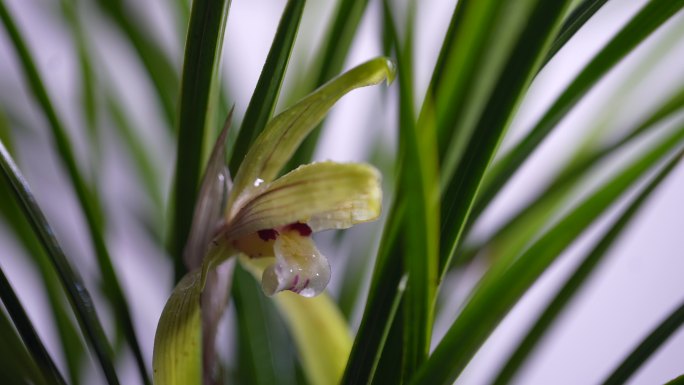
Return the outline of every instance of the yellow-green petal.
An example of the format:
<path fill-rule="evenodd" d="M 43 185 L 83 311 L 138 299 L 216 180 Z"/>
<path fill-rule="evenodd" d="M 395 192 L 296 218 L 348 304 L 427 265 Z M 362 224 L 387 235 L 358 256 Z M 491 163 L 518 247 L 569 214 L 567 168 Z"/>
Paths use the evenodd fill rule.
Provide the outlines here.
<path fill-rule="evenodd" d="M 302 166 L 271 183 L 264 190 L 247 202 L 237 216 L 229 221 L 227 237 L 233 239 L 264 229 L 275 228 L 297 222 L 306 223 L 315 231 L 326 229 L 338 229 L 347 228 L 357 223 L 371 221 L 380 215 L 382 194 L 380 183 L 380 173 L 372 166 L 365 164 L 343 164 L 331 162 L 321 162 Z"/>
<path fill-rule="evenodd" d="M 275 178 L 303 140 L 317 124 L 321 121 L 328 111 L 343 95 L 356 88 L 377 84 L 385 80 L 389 82 L 393 79 L 395 71 L 393 63 L 389 59 L 381 57 L 371 60 L 356 67 L 325 84 L 290 108 L 284 111 L 272 119 L 256 140 L 247 154 L 235 178 L 235 184 L 228 203 L 230 210 L 228 217 L 233 215 L 238 211 L 244 200 L 248 200 L 256 191 L 262 190 L 263 186 Z"/>
<path fill-rule="evenodd" d="M 201 270 L 198 269 L 186 275 L 177 285 L 166 304 L 160 318 L 155 337 L 153 356 L 153 375 L 155 385 L 199 385 L 202 381 L 202 341 L 200 311 L 200 295 L 202 284 Z"/>

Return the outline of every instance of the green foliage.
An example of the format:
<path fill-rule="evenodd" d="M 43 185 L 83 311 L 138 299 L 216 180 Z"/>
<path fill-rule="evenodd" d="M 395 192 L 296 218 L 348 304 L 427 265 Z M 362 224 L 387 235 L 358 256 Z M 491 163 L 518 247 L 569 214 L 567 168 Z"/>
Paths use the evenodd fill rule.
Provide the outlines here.
<path fill-rule="evenodd" d="M 148 6 L 120 0 L 62 0 L 42 16 L 64 29 L 76 75 L 66 90 L 54 87 L 59 74 L 45 60 L 33 27 L 10 1 L 0 0 L 1 47 L 18 71 L 0 75 L 0 237 L 12 240 L 28 257 L 19 264 L 35 268 L 42 283 L 33 289 L 46 299 L 47 320 L 36 319 L 34 294 L 15 293 L 15 263 L 0 267 L 0 373 L 7 384 L 83 384 L 92 353 L 109 385 L 132 376 L 123 373 L 125 359 L 135 359 L 140 383 L 171 384 L 217 384 L 225 382 L 302 384 L 447 384 L 459 380 L 484 343 L 546 272 L 602 222 L 610 223 L 541 308 L 498 373 L 492 370 L 493 383 L 510 383 L 523 367 L 535 367 L 534 353 L 567 310 L 611 255 L 654 193 L 677 170 L 684 148 L 684 87 L 674 75 L 668 87 L 656 82 L 645 92 L 636 86 L 682 41 L 681 29 L 672 29 L 671 44 L 649 52 L 641 47 L 666 40 L 660 32 L 681 21 L 684 0 L 650 0 L 629 16 L 562 87 L 556 96 L 536 101 L 533 87 L 549 80 L 545 73 L 574 43 L 587 38 L 584 25 L 603 21 L 613 3 L 602 0 L 461 0 L 451 2 L 445 31 L 424 27 L 423 11 L 433 4 L 410 0 L 338 0 L 327 16 L 307 14 L 321 5 L 303 0 L 285 0 L 253 90 L 237 90 L 239 73 L 220 76 L 250 56 L 245 52 L 224 52 L 224 38 L 234 16 L 231 0 L 179 0 L 158 5 L 164 12 L 138 12 Z M 275 238 L 295 229 L 312 246 L 307 229 L 347 227 L 377 217 L 383 201 L 383 223 L 366 225 L 363 238 L 351 232 L 320 245 L 325 254 L 358 253 L 369 260 L 334 261 L 331 291 L 311 300 L 288 292 L 265 297 L 259 283 L 271 261 L 250 250 L 275 252 Z M 311 161 L 330 112 L 341 97 L 358 88 L 393 80 L 398 82 L 373 95 L 379 99 L 369 122 L 347 115 L 345 125 L 368 125 L 358 147 L 374 149 L 373 166 L 324 162 L 297 168 Z M 570 158 L 547 170 L 505 216 L 492 210 L 520 172 L 575 109 L 607 109 L 601 118 L 587 121 L 586 135 L 571 126 Z M 118 234 L 122 222 L 143 228 L 133 259 L 136 268 L 175 272 L 154 340 L 140 337 L 138 322 L 156 323 L 158 315 L 143 311 L 149 298 L 131 283 Z M 606 357 L 605 362 L 619 362 L 605 383 L 626 382 L 684 323 L 684 306 L 680 305 L 624 357 Z M 51 200 L 37 202 L 20 169 L 33 179 L 45 145 L 58 162 L 59 175 L 77 212 Z M 357 59 L 362 26 L 379 16 L 380 28 L 371 28 L 387 57 Z M 541 112 L 515 141 L 508 134 L 523 102 L 541 103 Z M 629 60 L 639 64 L 620 88 L 604 87 L 612 103 L 595 102 L 592 95 Z M 136 204 L 107 190 L 113 168 L 133 176 Z M 108 56 L 118 44 L 136 70 L 120 84 Z M 145 98 L 146 121 L 128 101 L 141 79 L 148 89 L 135 99 Z M 644 111 L 630 112 L 627 100 L 637 89 L 648 103 Z M 162 40 L 158 21 L 171 16 L 172 38 Z M 417 43 L 426 36 L 440 49 L 433 59 Z M 316 48 L 299 46 L 302 34 L 322 36 Z M 389 123 L 398 143 L 395 150 L 378 128 Z M 59 216 L 83 219 L 83 231 L 62 224 Z M 208 144 L 213 143 L 224 113 L 229 116 L 210 157 Z M 488 214 L 498 219 L 491 230 L 478 230 Z M 464 293 L 451 291 L 453 283 L 474 282 Z M 383 200 L 378 194 L 380 183 L 377 166 L 386 180 Z M 44 341 L 44 327 L 53 327 L 59 335 Z M 20 84 L 29 99 L 8 94 Z M 217 265 L 230 258 L 235 265 L 219 273 Z M 229 41 L 252 41 L 238 31 Z M 147 256 L 148 247 L 171 258 Z M 281 93 L 300 98 L 283 103 Z M 176 152 L 159 154 L 172 142 Z M 229 351 L 230 362 L 214 351 Z"/>

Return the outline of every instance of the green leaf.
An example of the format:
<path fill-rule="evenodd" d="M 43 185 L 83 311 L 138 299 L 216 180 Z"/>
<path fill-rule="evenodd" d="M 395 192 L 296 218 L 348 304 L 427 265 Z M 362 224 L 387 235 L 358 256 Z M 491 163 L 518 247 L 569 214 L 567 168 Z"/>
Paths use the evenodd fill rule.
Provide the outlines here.
<path fill-rule="evenodd" d="M 534 196 L 530 197 L 529 202 L 516 212 L 485 241 L 476 246 L 474 250 L 480 250 L 485 247 L 491 250 L 501 250 L 509 254 L 517 254 L 538 232 L 556 212 L 565 199 L 572 196 L 574 189 L 588 172 L 596 168 L 604 159 L 648 133 L 660 128 L 659 124 L 684 108 L 684 89 L 682 89 L 667 99 L 650 115 L 637 124 L 621 137 L 602 147 L 581 153 L 540 192 Z M 470 229 L 475 217 L 471 217 L 466 231 Z"/>
<path fill-rule="evenodd" d="M 601 262 L 638 212 L 653 192 L 675 167 L 680 160 L 681 153 L 676 157 L 659 172 L 641 191 L 622 212 L 619 218 L 612 223 L 600 240 L 586 256 L 565 282 L 546 308 L 511 355 L 493 382 L 495 384 L 504 384 L 509 383 L 551 326 L 562 312 L 566 309 L 568 304 Z"/>
<path fill-rule="evenodd" d="M 356 336 L 345 372 L 341 384 L 357 384 L 368 383 L 372 380 L 401 300 L 406 289 L 406 282 L 408 277 L 404 274 L 402 260 L 396 257 L 401 253 L 400 243 L 396 241 L 399 237 L 402 229 L 402 223 L 401 219 L 405 217 L 405 202 L 399 203 L 395 201 L 389 213 L 377 256 L 363 316 Z"/>
<path fill-rule="evenodd" d="M 319 60 L 309 72 L 315 74 L 310 78 L 315 79 L 309 89 L 313 89 L 321 86 L 340 73 L 349 52 L 350 48 L 368 4 L 369 0 L 340 0 L 339 4 L 334 13 L 334 20 L 329 23 L 330 27 L 326 34 L 325 40 L 320 49 L 314 57 Z M 286 169 L 290 170 L 310 161 L 317 144 L 322 129 L 319 123 L 317 128 L 312 128 L 311 134 L 296 151 Z"/>
<path fill-rule="evenodd" d="M 566 248 L 595 220 L 629 188 L 635 183 L 659 161 L 674 149 L 684 144 L 684 125 L 655 144 L 604 184 L 590 196 L 582 201 L 572 212 L 563 218 L 544 234 L 521 255 L 507 255 L 499 259 L 483 278 L 474 293 L 431 356 L 422 367 L 413 383 L 430 383 L 439 384 L 453 381 L 459 374 L 506 313 L 557 257 Z"/>
<path fill-rule="evenodd" d="M 389 83 L 394 77 L 394 65 L 388 59 L 380 57 L 369 61 L 358 66 L 332 80 L 272 119 L 253 144 L 236 175 L 232 192 L 228 202 L 228 207 L 236 207 L 246 199 L 263 184 L 272 181 L 295 151 L 302 141 L 323 118 L 330 108 L 344 95 L 354 89 L 379 83 L 385 80 Z"/>
<path fill-rule="evenodd" d="M 295 357 L 296 351 L 288 335 L 287 328 L 273 302 L 267 297 L 263 295 L 261 286 L 250 273 L 238 263 L 235 271 L 232 292 L 232 296 L 235 307 L 237 320 L 237 347 L 238 351 L 237 364 L 237 378 L 235 383 L 240 383 L 260 385 L 270 385 L 276 383 L 286 385 L 296 385 L 295 370 Z"/>
<path fill-rule="evenodd" d="M 241 129 L 236 140 L 229 167 L 233 174 L 237 171 L 252 143 L 263 130 L 273 113 L 278 97 L 303 13 L 306 0 L 289 0 L 282 16 L 270 50 L 244 117 Z"/>
<path fill-rule="evenodd" d="M 48 298 L 51 311 L 54 317 L 55 328 L 58 330 L 63 354 L 67 362 L 70 383 L 75 385 L 80 383 L 80 376 L 85 350 L 81 336 L 68 313 L 68 307 L 65 303 L 64 291 L 63 291 L 56 273 L 47 256 L 40 246 L 39 240 L 34 234 L 28 222 L 24 217 L 18 206 L 13 204 L 2 204 L 0 208 L 1 215 L 24 248 L 26 254 L 30 256 L 40 273 L 45 292 Z M 0 202 L 12 202 L 11 188 L 4 178 L 0 178 Z"/>
<path fill-rule="evenodd" d="M 440 259 L 439 272 L 443 275 L 453 256 L 468 218 L 472 204 L 480 186 L 484 173 L 488 166 L 504 133 L 511 116 L 514 112 L 522 94 L 527 88 L 549 41 L 549 37 L 555 29 L 563 12 L 569 1 L 561 2 L 534 1 L 526 5 L 529 9 L 527 18 L 523 17 L 517 20 L 520 31 L 517 39 L 511 42 L 512 47 L 509 55 L 488 98 L 472 128 L 472 136 L 466 127 L 465 134 L 469 137 L 460 156 L 458 146 L 453 146 L 448 150 L 457 152 L 455 156 L 447 155 L 442 167 L 445 184 L 442 201 Z M 451 160 L 455 162 L 454 173 L 449 172 Z M 479 109 L 475 104 L 470 111 Z M 505 35 L 509 31 L 503 30 L 499 32 Z M 440 109 L 438 105 L 437 113 L 438 118 Z"/>
<path fill-rule="evenodd" d="M 0 297 L 4 305 L 27 348 L 46 379 L 50 379 L 50 382 L 57 384 L 66 384 L 65 381 L 35 330 L 19 299 L 15 293 L 1 268 L 0 269 Z"/>
<path fill-rule="evenodd" d="M 183 264 L 182 256 L 190 230 L 194 207 L 197 197 L 204 153 L 203 145 L 207 134 L 207 127 L 212 121 L 210 112 L 215 106 L 211 100 L 212 90 L 216 90 L 218 66 L 220 60 L 225 23 L 230 6 L 230 0 L 211 1 L 207 0 L 195 0 L 192 5 L 192 9 L 186 44 L 181 89 L 181 95 L 178 107 L 179 112 L 178 125 L 177 152 L 175 171 L 173 216 L 172 221 L 172 233 L 170 250 L 175 262 L 176 281 L 180 279 L 186 270 Z"/>
<path fill-rule="evenodd" d="M 576 6 L 564 21 L 559 32 L 555 38 L 545 58 L 541 68 L 547 64 L 556 54 L 576 33 L 608 0 L 583 0 L 580 4 Z"/>
<path fill-rule="evenodd" d="M 96 314 L 94 304 L 81 279 L 71 266 L 58 243 L 52 230 L 38 206 L 26 182 L 1 142 L 0 143 L 0 167 L 7 182 L 12 188 L 13 193 L 23 212 L 29 221 L 58 274 L 62 284 L 67 292 L 70 302 L 88 342 L 98 358 L 108 383 L 113 384 L 119 384 L 113 365 L 110 347 L 108 343 Z M 0 15 L 4 9 L 4 5 L 0 1 Z"/>
<path fill-rule="evenodd" d="M 176 67 L 162 49 L 161 45 L 153 41 L 150 32 L 145 29 L 145 21 L 139 20 L 139 13 L 133 14 L 131 9 L 126 9 L 126 2 L 122 0 L 97 0 L 96 4 L 102 9 L 104 14 L 112 19 L 128 39 L 139 57 L 157 93 L 169 128 L 174 128 L 174 122 L 177 116 L 177 103 L 179 79 Z"/>
<path fill-rule="evenodd" d="M 684 322 L 684 303 L 682 303 L 647 336 L 610 375 L 603 383 L 609 385 L 625 383 L 655 351 L 675 333 Z"/>
<path fill-rule="evenodd" d="M 13 19 L 5 7 L 4 1 L 0 1 L 0 17 L 16 51 L 29 87 L 38 104 L 49 123 L 57 151 L 69 177 L 86 220 L 88 229 L 104 284 L 104 292 L 115 310 L 117 324 L 123 331 L 134 355 L 142 378 L 145 383 L 149 382 L 144 362 L 130 314 L 129 307 L 111 261 L 104 237 L 100 207 L 97 197 L 86 183 L 80 171 L 64 125 L 58 116 L 23 38 L 20 32 L 14 23 Z"/>
<path fill-rule="evenodd" d="M 406 12 L 409 18 L 406 22 L 406 34 L 404 42 L 400 40 L 389 3 L 384 0 L 383 5 L 386 22 L 394 41 L 399 69 L 399 151 L 403 156 L 398 166 L 399 181 L 395 198 L 406 206 L 402 232 L 402 252 L 404 269 L 408 276 L 408 283 L 401 307 L 401 315 L 394 322 L 399 324 L 403 342 L 397 362 L 390 364 L 406 378 L 410 377 L 417 368 L 426 358 L 429 351 L 432 332 L 434 302 L 437 286 L 437 277 L 439 234 L 439 184 L 434 125 L 422 120 L 420 125 L 415 122 L 414 110 L 412 57 L 413 19 L 415 4 L 411 3 Z"/>
<path fill-rule="evenodd" d="M 560 121 L 602 77 L 654 31 L 668 20 L 684 6 L 684 0 L 655 0 L 646 4 L 614 38 L 598 53 L 594 57 L 574 79 L 571 83 L 554 102 L 535 125 L 526 137 L 500 159 L 492 168 L 482 187 L 473 210 L 474 217 L 480 213 L 496 195 L 502 187 L 529 156 Z"/>
<path fill-rule="evenodd" d="M 55 383 L 47 380 L 38 366 L 31 358 L 16 332 L 13 326 L 6 316 L 4 312 L 0 311 L 0 371 L 3 376 L 3 383 L 10 385 L 43 385 Z"/>
<path fill-rule="evenodd" d="M 347 324 L 332 298 L 325 293 L 310 299 L 291 292 L 280 292 L 272 297 L 288 327 L 296 345 L 299 353 L 304 371 L 310 383 L 315 384 L 337 384 L 342 376 L 352 344 Z M 264 265 L 270 261 L 242 258 L 241 263 L 257 278 L 261 278 Z"/>

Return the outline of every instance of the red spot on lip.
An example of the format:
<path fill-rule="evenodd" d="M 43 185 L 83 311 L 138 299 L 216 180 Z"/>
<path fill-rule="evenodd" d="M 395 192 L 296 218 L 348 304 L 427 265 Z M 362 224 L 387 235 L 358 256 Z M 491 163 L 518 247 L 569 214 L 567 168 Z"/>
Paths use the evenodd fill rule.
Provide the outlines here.
<path fill-rule="evenodd" d="M 292 230 L 296 230 L 302 236 L 308 236 L 312 234 L 312 229 L 306 224 L 297 222 L 292 224 L 288 225 L 288 229 Z"/>
<path fill-rule="evenodd" d="M 266 229 L 262 230 L 256 231 L 260 239 L 264 241 L 274 240 L 277 238 L 278 234 L 277 230 L 271 229 Z"/>

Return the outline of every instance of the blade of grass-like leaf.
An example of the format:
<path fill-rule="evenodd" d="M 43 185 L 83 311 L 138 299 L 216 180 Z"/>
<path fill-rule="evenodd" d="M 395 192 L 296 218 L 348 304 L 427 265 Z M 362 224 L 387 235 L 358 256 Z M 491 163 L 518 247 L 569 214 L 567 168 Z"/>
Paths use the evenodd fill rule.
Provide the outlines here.
<path fill-rule="evenodd" d="M 174 259 L 176 281 L 180 279 L 186 271 L 183 261 L 183 252 L 189 233 L 199 184 L 204 153 L 203 145 L 205 138 L 207 125 L 212 121 L 210 113 L 213 107 L 211 101 L 212 90 L 218 85 L 217 79 L 218 65 L 220 61 L 225 24 L 231 1 L 227 0 L 212 1 L 208 0 L 197 0 L 193 2 L 186 44 L 179 107 L 177 150 L 174 191 L 174 205 L 172 223 L 171 253 Z"/>
<path fill-rule="evenodd" d="M 48 298 L 54 321 L 60 337 L 60 346 L 68 366 L 70 383 L 74 385 L 79 383 L 80 372 L 84 351 L 80 335 L 68 314 L 64 302 L 63 292 L 56 274 L 48 258 L 39 245 L 39 241 L 32 232 L 30 225 L 23 216 L 18 206 L 11 204 L 2 204 L 0 208 L 0 214 L 6 221 L 13 232 L 35 264 L 40 272 L 45 291 Z M 12 198 L 9 187 L 3 177 L 0 181 L 0 202 L 11 202 Z"/>
<path fill-rule="evenodd" d="M 329 24 L 330 28 L 327 32 L 325 41 L 315 57 L 320 58 L 312 71 L 314 82 L 309 89 L 314 89 L 324 84 L 341 72 L 352 43 L 368 4 L 369 0 L 341 0 L 334 14 L 334 21 Z M 311 159 L 319 138 L 321 130 L 320 123 L 304 141 L 294 154 L 286 169 L 293 169 L 302 164 L 308 163 Z"/>
<path fill-rule="evenodd" d="M 636 139 L 649 132 L 658 128 L 658 124 L 684 108 L 684 88 L 667 100 L 654 112 L 626 134 L 619 139 L 601 148 L 582 154 L 567 167 L 541 192 L 530 199 L 528 203 L 514 214 L 485 241 L 473 248 L 477 251 L 486 245 L 495 249 L 504 250 L 509 254 L 516 254 L 530 239 L 555 211 L 553 208 L 566 197 L 572 195 L 572 189 L 584 176 L 604 159 L 631 143 Z M 473 217 L 470 217 L 466 231 L 471 228 Z"/>
<path fill-rule="evenodd" d="M 505 384 L 510 383 L 514 376 L 558 317 L 566 308 L 569 303 L 602 261 L 615 242 L 622 235 L 622 231 L 628 226 L 652 193 L 677 165 L 680 160 L 681 153 L 667 165 L 643 188 L 639 194 L 613 223 L 594 247 L 586 256 L 563 285 L 517 347 L 508 359 L 492 384 Z"/>
<path fill-rule="evenodd" d="M 4 305 L 27 348 L 43 374 L 47 378 L 53 383 L 60 384 L 66 384 L 65 381 L 35 330 L 32 323 L 6 277 L 0 266 L 0 297 Z"/>
<path fill-rule="evenodd" d="M 675 148 L 680 147 L 684 141 L 684 125 L 651 147 L 579 204 L 576 209 L 563 218 L 543 235 L 520 256 L 507 255 L 500 259 L 487 273 L 465 307 L 428 360 L 421 368 L 413 383 L 424 383 L 439 384 L 453 381 L 465 367 L 475 353 L 507 312 L 555 259 L 595 220 L 629 188 L 635 183 L 658 162 Z"/>
<path fill-rule="evenodd" d="M 25 215 L 29 220 L 33 229 L 51 260 L 67 293 L 68 297 L 87 340 L 96 354 L 107 380 L 111 384 L 119 384 L 113 365 L 110 347 L 96 314 L 93 302 L 81 279 L 71 266 L 54 236 L 54 232 L 48 224 L 33 197 L 27 184 L 1 142 L 0 144 L 0 167 L 7 182 L 12 188 L 16 199 L 19 203 Z M 2 2 L 0 3 L 0 12 L 3 8 Z"/>
<path fill-rule="evenodd" d="M 529 134 L 499 160 L 491 169 L 490 175 L 486 178 L 479 193 L 471 215 L 477 217 L 527 158 L 537 147 L 556 125 L 587 92 L 611 69 L 623 58 L 660 26 L 668 20 L 684 6 L 684 0 L 655 0 L 646 4 L 629 22 L 584 68 L 544 114 L 531 130 Z"/>
<path fill-rule="evenodd" d="M 294 350 L 288 338 L 284 324 L 273 304 L 262 293 L 261 287 L 250 274 L 238 263 L 235 270 L 232 294 L 237 316 L 238 356 L 237 382 L 241 383 L 259 385 L 268 385 L 276 383 L 287 385 L 296 384 Z"/>
<path fill-rule="evenodd" d="M 286 323 L 299 353 L 301 364 L 309 383 L 316 384 L 327 384 L 331 385 L 339 383 L 351 348 L 351 340 L 347 324 L 333 300 L 326 293 L 312 298 L 304 298 L 294 293 L 282 292 L 274 296 L 273 300 Z M 241 262 L 246 269 L 259 280 L 263 275 L 264 267 L 268 265 L 269 261 L 257 260 L 251 260 L 244 258 Z M 271 346 L 270 350 L 274 351 L 279 348 Z M 255 291 L 254 285 L 251 291 Z M 256 292 L 262 291 L 257 288 Z M 272 358 L 277 359 L 277 355 Z"/>
<path fill-rule="evenodd" d="M 252 143 L 262 131 L 273 114 L 284 76 L 295 41 L 305 5 L 306 0 L 289 0 L 282 16 L 273 42 L 250 102 L 246 111 L 241 128 L 235 143 L 234 150 L 229 165 L 231 172 L 236 173 L 244 157 Z"/>
<path fill-rule="evenodd" d="M 36 364 L 31 358 L 11 323 L 3 311 L 0 311 L 0 373 L 2 373 L 4 383 L 8 385 L 41 385 L 54 384 L 46 379 Z"/>
<path fill-rule="evenodd" d="M 399 69 L 399 152 L 402 157 L 399 168 L 399 181 L 396 199 L 405 202 L 406 214 L 402 227 L 403 237 L 403 264 L 408 277 L 408 283 L 402 304 L 401 321 L 396 320 L 401 326 L 403 334 L 402 353 L 403 357 L 396 363 L 389 363 L 405 378 L 409 378 L 426 357 L 429 351 L 432 330 L 433 314 L 437 280 L 439 219 L 439 185 L 437 171 L 436 145 L 434 127 L 430 125 L 419 126 L 415 123 L 413 90 L 412 47 L 415 2 L 409 5 L 404 42 L 400 41 L 389 2 L 383 0 L 383 8 L 388 28 L 393 36 Z"/>
<path fill-rule="evenodd" d="M 145 30 L 141 21 L 136 19 L 137 15 L 132 15 L 130 11 L 126 9 L 124 0 L 97 0 L 96 3 L 101 7 L 105 14 L 111 18 L 129 40 L 140 59 L 155 88 L 170 129 L 173 129 L 177 114 L 176 105 L 177 101 L 179 80 L 176 68 L 166 54 L 162 51 L 161 46 L 153 41 L 149 32 Z"/>
<path fill-rule="evenodd" d="M 622 384 L 626 382 L 637 369 L 676 331 L 684 322 L 684 302 L 677 308 L 651 332 L 630 354 L 603 383 L 607 385 Z"/>
<path fill-rule="evenodd" d="M 555 38 L 540 68 L 543 68 L 556 54 L 575 34 L 608 0 L 583 0 L 580 4 L 575 7 L 565 20 L 559 32 Z"/>
<path fill-rule="evenodd" d="M 405 215 L 405 203 L 399 204 L 396 200 L 389 213 L 377 256 L 370 288 L 363 315 L 341 383 L 346 384 L 367 384 L 372 380 L 384 346 L 405 290 L 408 277 L 403 273 L 403 262 L 400 256 L 400 246 L 397 240 L 401 231 L 401 220 Z"/>
<path fill-rule="evenodd" d="M 22 36 L 5 6 L 4 1 L 0 1 L 0 17 L 20 60 L 27 82 L 32 92 L 49 123 L 60 158 L 67 171 L 72 186 L 76 193 L 88 226 L 89 234 L 94 247 L 97 260 L 105 287 L 104 292 L 114 307 L 118 325 L 122 328 L 137 362 L 139 371 L 145 383 L 149 383 L 147 372 L 130 315 L 130 310 L 113 267 L 111 260 L 104 238 L 101 221 L 101 215 L 97 196 L 90 191 L 79 170 L 76 159 L 64 127 L 53 106 L 32 58 Z"/>
<path fill-rule="evenodd" d="M 509 58 L 506 62 L 506 71 L 502 72 L 474 128 L 475 135 L 471 136 L 458 163 L 453 174 L 447 176 L 447 184 L 443 191 L 441 226 L 440 263 L 439 272 L 443 275 L 458 244 L 476 194 L 482 181 L 482 177 L 494 154 L 511 116 L 523 92 L 527 87 L 538 65 L 539 57 L 544 54 L 547 45 L 569 1 L 548 2 L 540 1 L 529 4 L 530 10 L 529 17 L 518 21 L 523 24 L 519 37 L 515 42 Z"/>
<path fill-rule="evenodd" d="M 138 179 L 145 188 L 148 196 L 153 204 L 155 217 L 161 220 L 164 216 L 163 201 L 159 173 L 156 171 L 151 158 L 140 137 L 136 134 L 137 130 L 133 125 L 120 102 L 113 94 L 106 95 L 106 104 L 110 114 L 113 124 L 122 140 L 129 151 L 136 165 L 135 170 L 138 174 Z M 159 222 L 156 231 L 156 239 L 162 239 L 163 224 Z"/>

